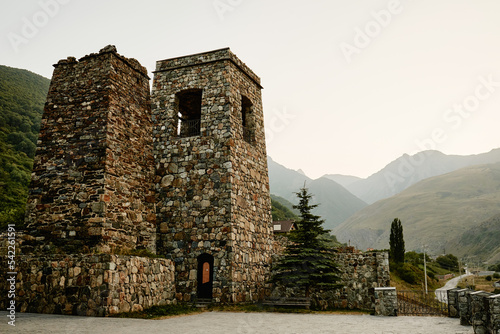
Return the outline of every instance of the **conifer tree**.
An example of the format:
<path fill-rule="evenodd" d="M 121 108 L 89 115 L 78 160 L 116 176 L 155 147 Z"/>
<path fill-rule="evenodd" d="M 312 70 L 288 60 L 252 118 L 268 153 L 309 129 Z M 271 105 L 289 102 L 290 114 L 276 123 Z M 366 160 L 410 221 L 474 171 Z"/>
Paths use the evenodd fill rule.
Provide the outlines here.
<path fill-rule="evenodd" d="M 327 248 L 325 244 L 325 240 L 319 237 L 330 231 L 322 227 L 323 221 L 320 216 L 312 214 L 311 210 L 318 206 L 309 203 L 312 197 L 304 186 L 297 194 L 300 203 L 293 208 L 298 209 L 300 213 L 300 220 L 295 223 L 296 229 L 290 232 L 288 236 L 291 243 L 286 248 L 283 255 L 273 269 L 273 275 L 271 281 L 286 287 L 297 287 L 303 290 L 306 297 L 309 297 L 312 288 L 321 289 L 332 289 L 340 287 L 338 283 L 338 269 L 333 257 L 333 250 Z"/>
<path fill-rule="evenodd" d="M 396 217 L 391 224 L 390 245 L 390 259 L 396 263 L 403 263 L 405 256 L 405 244 L 403 234 L 403 229 L 401 221 Z"/>

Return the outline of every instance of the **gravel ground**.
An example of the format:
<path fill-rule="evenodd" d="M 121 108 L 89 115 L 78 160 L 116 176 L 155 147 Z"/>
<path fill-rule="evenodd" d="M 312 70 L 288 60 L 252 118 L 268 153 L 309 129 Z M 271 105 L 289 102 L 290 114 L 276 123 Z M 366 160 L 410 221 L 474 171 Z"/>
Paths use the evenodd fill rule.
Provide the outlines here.
<path fill-rule="evenodd" d="M 211 312 L 175 317 L 159 320 L 84 317 L 25 313 L 16 313 L 15 327 L 8 325 L 7 312 L 0 312 L 1 317 L 0 328 L 0 333 L 46 333 L 50 334 L 65 333 L 103 333 L 107 334 L 118 333 L 126 334 L 167 333 L 240 334 L 280 334 L 303 333 L 312 334 L 316 333 L 363 334 L 465 334 L 473 333 L 473 328 L 461 326 L 458 319 L 439 317 L 412 317 L 408 316 L 392 317 L 379 317 L 367 315 L 315 314 L 246 313 Z"/>

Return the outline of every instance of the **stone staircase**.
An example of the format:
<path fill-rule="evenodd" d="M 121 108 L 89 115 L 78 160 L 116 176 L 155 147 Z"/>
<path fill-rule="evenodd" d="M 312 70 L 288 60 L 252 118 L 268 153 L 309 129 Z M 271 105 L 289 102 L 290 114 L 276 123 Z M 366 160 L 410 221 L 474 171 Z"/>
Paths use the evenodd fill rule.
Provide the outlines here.
<path fill-rule="evenodd" d="M 213 300 L 209 298 L 198 298 L 195 303 L 195 306 L 198 308 L 206 308 L 212 304 L 213 302 Z"/>

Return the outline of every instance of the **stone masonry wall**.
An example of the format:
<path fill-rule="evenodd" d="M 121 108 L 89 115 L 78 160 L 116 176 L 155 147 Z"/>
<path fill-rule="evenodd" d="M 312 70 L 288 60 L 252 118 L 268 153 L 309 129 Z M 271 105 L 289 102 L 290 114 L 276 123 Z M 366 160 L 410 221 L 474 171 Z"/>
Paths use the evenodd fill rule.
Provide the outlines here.
<path fill-rule="evenodd" d="M 186 301 L 197 298 L 197 257 L 205 253 L 214 257 L 213 298 L 220 302 L 236 302 L 256 300 L 263 296 L 263 288 L 270 260 L 272 242 L 270 204 L 260 88 L 260 79 L 226 48 L 206 53 L 166 60 L 157 62 L 152 93 L 154 155 L 156 163 L 156 178 L 158 238 L 157 251 L 173 259 L 176 265 L 177 298 Z M 177 134 L 179 94 L 197 89 L 202 91 L 200 134 L 181 139 Z M 255 138 L 251 143 L 243 139 L 241 108 L 242 95 L 252 102 L 252 121 L 255 131 Z"/>
<path fill-rule="evenodd" d="M 153 164 L 151 148 L 151 114 L 149 100 L 149 85 L 147 71 L 135 60 L 120 56 L 114 47 L 109 46 L 94 54 L 83 57 L 78 62 L 73 56 L 56 64 L 44 111 L 34 164 L 27 208 L 27 231 L 34 239 L 25 244 L 29 252 L 59 252 L 69 254 L 87 252 L 125 252 L 129 249 L 146 248 L 155 252 L 155 218 L 153 208 L 154 197 L 152 190 Z"/>
<path fill-rule="evenodd" d="M 343 287 L 337 290 L 326 292 L 316 297 L 317 301 L 319 307 L 324 308 L 328 307 L 333 308 L 363 309 L 372 310 L 374 302 L 373 288 L 390 287 L 390 276 L 388 252 L 367 252 L 365 253 L 337 253 L 337 257 L 336 261 L 341 271 L 340 276 Z"/>
<path fill-rule="evenodd" d="M 230 124 L 234 139 L 231 157 L 232 171 L 231 219 L 233 223 L 231 239 L 234 255 L 232 261 L 233 275 L 233 281 L 239 283 L 232 300 L 241 301 L 252 301 L 264 299 L 265 284 L 268 275 L 273 243 L 273 237 L 270 194 L 264 128 L 260 80 L 256 81 L 255 76 L 243 75 L 241 69 L 242 64 L 237 62 L 237 66 L 229 66 L 229 72 L 231 83 L 229 97 L 229 102 L 232 107 L 230 114 Z M 244 138 L 244 132 L 242 124 L 242 95 L 252 101 L 251 119 L 246 122 L 251 123 L 251 138 Z M 245 73 L 252 72 L 246 68 Z"/>
<path fill-rule="evenodd" d="M 336 261 L 338 265 L 341 288 L 334 290 L 316 292 L 311 295 L 311 306 L 315 308 L 324 309 L 330 308 L 343 309 L 354 309 L 373 310 L 378 305 L 379 311 L 383 313 L 387 310 L 391 310 L 392 294 L 392 290 L 386 293 L 387 298 L 382 296 L 385 292 L 380 292 L 380 297 L 376 297 L 374 293 L 375 288 L 390 288 L 390 274 L 388 256 L 388 252 L 368 252 L 364 253 L 342 252 L 336 253 Z M 272 296 L 279 297 L 302 296 L 301 292 L 294 289 L 284 289 L 278 285 L 273 289 Z M 275 249 L 280 250 L 282 245 L 277 245 Z"/>
<path fill-rule="evenodd" d="M 16 309 L 22 312 L 28 312 L 96 316 L 104 316 L 122 312 L 136 311 L 156 305 L 175 303 L 175 285 L 173 284 L 174 268 L 172 261 L 164 259 L 156 259 L 140 257 L 104 254 L 94 255 L 55 255 L 35 256 L 17 255 L 16 300 Z M 7 291 L 5 272 L 1 272 L 0 291 Z M 0 308 L 6 309 L 8 300 L 0 297 Z"/>

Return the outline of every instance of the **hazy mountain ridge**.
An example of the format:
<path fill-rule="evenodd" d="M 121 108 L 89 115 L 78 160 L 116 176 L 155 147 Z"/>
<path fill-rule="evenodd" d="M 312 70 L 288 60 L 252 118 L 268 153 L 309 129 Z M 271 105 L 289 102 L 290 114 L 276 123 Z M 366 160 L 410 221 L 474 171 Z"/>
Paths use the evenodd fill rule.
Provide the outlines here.
<path fill-rule="evenodd" d="M 346 188 L 358 181 L 362 180 L 362 178 L 356 176 L 337 174 L 326 174 L 321 177 L 324 177 L 334 181 Z"/>
<path fill-rule="evenodd" d="M 468 166 L 500 162 L 500 149 L 494 149 L 489 152 L 476 155 L 458 156 L 460 155 L 447 155 L 437 151 L 424 151 L 411 156 L 406 154 L 391 162 L 381 170 L 365 179 L 362 179 L 344 186 L 353 194 L 367 203 L 371 204 L 381 199 L 387 198 L 397 194 L 414 184 L 427 178 L 440 175 L 454 171 Z"/>
<path fill-rule="evenodd" d="M 289 201 L 293 204 L 297 204 L 297 197 L 295 193 L 305 185 L 313 196 L 312 203 L 321 205 L 313 211 L 314 213 L 321 216 L 325 221 L 325 228 L 331 229 L 342 222 L 350 216 L 367 205 L 366 203 L 353 195 L 346 189 L 339 184 L 325 177 L 313 180 L 297 171 L 289 169 L 273 161 L 272 158 L 268 157 L 268 165 L 271 194 L 277 195 Z"/>
<path fill-rule="evenodd" d="M 460 243 L 453 245 L 448 242 L 459 237 L 482 222 L 500 212 L 500 163 L 492 164 L 471 166 L 446 174 L 425 179 L 419 182 L 391 198 L 381 200 L 363 209 L 355 214 L 333 230 L 341 242 L 349 241 L 361 249 L 369 248 L 388 248 L 391 221 L 396 217 L 400 218 L 403 223 L 404 233 L 407 250 L 421 250 L 424 245 L 434 253 L 441 253 L 445 248 L 447 252 L 459 253 Z"/>

